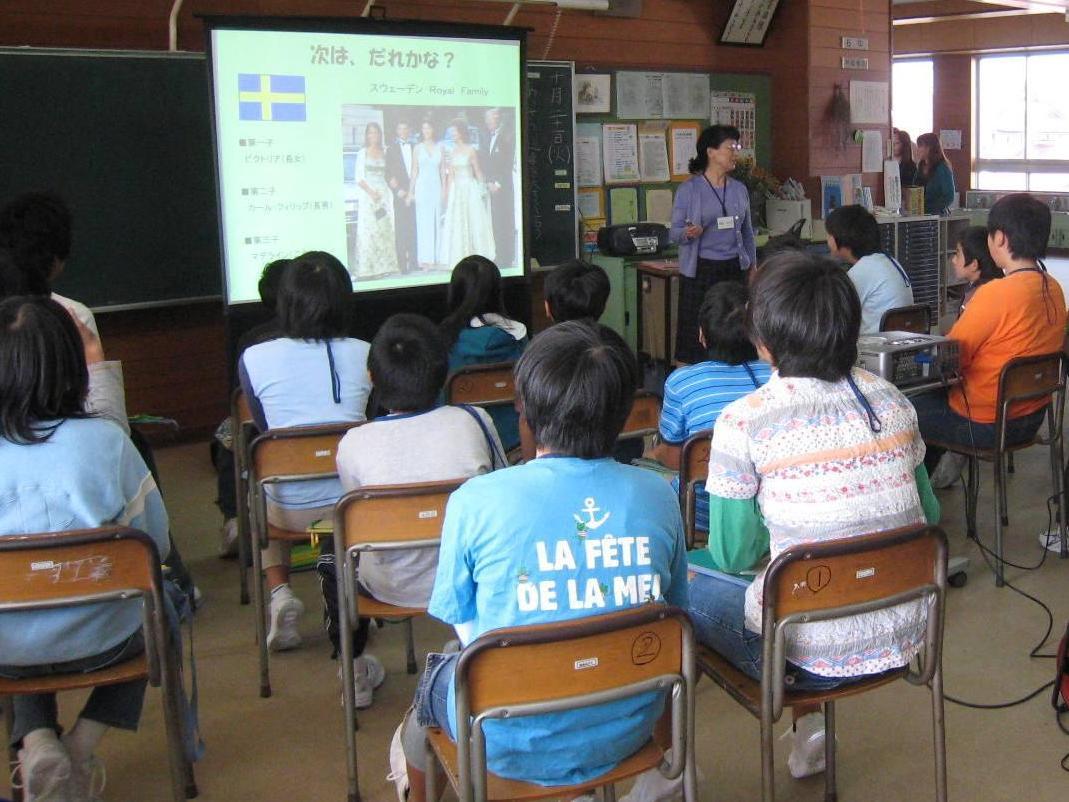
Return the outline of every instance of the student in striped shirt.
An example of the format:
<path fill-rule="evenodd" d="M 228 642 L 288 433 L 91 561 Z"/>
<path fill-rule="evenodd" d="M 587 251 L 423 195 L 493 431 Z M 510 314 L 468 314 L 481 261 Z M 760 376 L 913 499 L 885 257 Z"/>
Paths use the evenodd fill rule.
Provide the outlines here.
<path fill-rule="evenodd" d="M 707 291 L 699 311 L 699 342 L 706 351 L 708 360 L 677 369 L 666 380 L 659 428 L 661 443 L 648 455 L 673 468 L 678 468 L 679 448 L 688 437 L 713 427 L 721 411 L 730 403 L 764 385 L 772 375 L 770 366 L 758 360 L 756 351 L 748 336 L 745 320 L 748 291 L 745 284 L 721 281 Z M 695 523 L 698 530 L 708 531 L 708 497 L 702 484 L 698 484 Z M 672 484 L 678 491 L 678 479 Z"/>

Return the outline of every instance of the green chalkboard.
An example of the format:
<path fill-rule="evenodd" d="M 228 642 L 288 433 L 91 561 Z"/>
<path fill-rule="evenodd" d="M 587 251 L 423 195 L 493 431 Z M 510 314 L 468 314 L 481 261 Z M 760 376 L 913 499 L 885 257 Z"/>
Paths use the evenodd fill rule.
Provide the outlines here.
<path fill-rule="evenodd" d="M 578 244 L 575 204 L 573 78 L 574 68 L 571 62 L 532 62 L 526 64 L 527 139 L 525 143 L 527 164 L 527 226 L 529 234 L 529 254 L 543 266 L 560 264 L 576 257 Z"/>
<path fill-rule="evenodd" d="M 0 198 L 4 202 L 23 191 L 49 189 L 63 195 L 74 217 L 73 248 L 64 273 L 56 283 L 56 290 L 96 308 L 162 304 L 221 295 L 221 274 L 207 67 L 203 54 L 164 54 L 118 51 L 109 52 L 0 49 Z"/>

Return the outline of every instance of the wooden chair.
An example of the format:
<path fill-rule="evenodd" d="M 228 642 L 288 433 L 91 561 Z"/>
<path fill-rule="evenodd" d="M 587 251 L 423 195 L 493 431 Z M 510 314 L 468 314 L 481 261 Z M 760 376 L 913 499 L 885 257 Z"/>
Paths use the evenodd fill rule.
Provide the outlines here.
<path fill-rule="evenodd" d="M 233 391 L 231 399 L 231 416 L 232 424 L 238 539 L 238 558 L 240 593 L 239 600 L 242 605 L 249 605 L 248 567 L 250 556 L 251 535 L 248 475 L 248 446 L 258 432 L 246 396 L 239 386 Z"/>
<path fill-rule="evenodd" d="M 1042 441 L 1049 446 L 1053 488 L 1059 509 L 1060 557 L 1067 558 L 1066 501 L 1063 468 L 1063 413 L 1066 390 L 1066 355 L 1059 351 L 1053 353 L 1009 360 L 1001 372 L 996 403 L 995 447 L 988 449 L 978 448 L 932 439 L 926 444 L 968 456 L 968 477 L 966 485 L 966 523 L 968 536 L 977 540 L 976 514 L 979 488 L 979 461 L 985 461 L 993 463 L 994 474 L 996 586 L 1004 586 L 1003 531 L 1009 522 L 1006 486 L 1007 459 L 1013 452 L 1039 444 L 1040 440 L 1034 437 L 1025 442 L 1013 444 L 1007 443 L 1006 427 L 1011 405 L 1017 402 L 1049 397 L 1048 414 L 1048 436 Z"/>
<path fill-rule="evenodd" d="M 670 779 L 683 775 L 684 799 L 689 802 L 697 800 L 694 754 L 694 694 L 696 677 L 693 633 L 688 615 L 681 609 L 660 604 L 649 604 L 623 611 L 551 624 L 503 629 L 485 634 L 462 651 L 455 674 L 457 739 L 455 743 L 438 728 L 428 731 L 427 799 L 437 799 L 437 771 L 433 769 L 432 752 L 462 802 L 567 798 L 602 786 L 605 800 L 615 800 L 614 784 L 657 766 Z M 483 727 L 487 720 L 519 717 L 569 710 L 630 697 L 653 690 L 669 692 L 671 715 L 669 739 L 652 738 L 644 747 L 603 776 L 586 783 L 562 787 L 550 787 L 502 778 L 487 772 Z M 665 739 L 672 750 L 671 764 L 664 760 Z"/>
<path fill-rule="evenodd" d="M 661 402 L 659 397 L 647 391 L 640 390 L 636 393 L 633 406 L 618 437 L 618 441 L 640 438 L 657 433 L 659 424 L 661 409 Z"/>
<path fill-rule="evenodd" d="M 266 486 L 333 478 L 337 477 L 336 457 L 338 444 L 345 433 L 361 423 L 347 423 L 274 429 L 254 437 L 249 447 L 249 478 L 252 537 L 253 593 L 257 639 L 259 650 L 260 694 L 264 699 L 271 695 L 266 625 L 267 607 L 265 595 L 261 549 L 267 546 L 269 540 L 300 542 L 310 539 L 308 532 L 282 529 L 268 523 L 266 507 Z"/>
<path fill-rule="evenodd" d="M 181 681 L 180 657 L 171 646 L 171 633 L 164 606 L 161 566 L 156 544 L 146 533 L 126 527 L 113 527 L 0 537 L 0 614 L 47 610 L 113 601 L 139 599 L 143 600 L 145 652 L 127 661 L 95 671 L 15 680 L 0 678 L 0 700 L 16 694 L 54 693 L 144 679 L 162 691 L 164 718 L 170 767 L 171 797 L 177 802 L 197 796 L 193 767 L 186 757 L 178 695 Z M 8 735 L 12 731 L 13 717 L 10 705 L 5 703 Z M 16 789 L 15 802 L 21 797 Z"/>
<path fill-rule="evenodd" d="M 426 607 L 397 607 L 359 593 L 355 579 L 358 554 L 380 551 L 439 547 L 446 506 L 449 496 L 464 480 L 429 483 L 360 488 L 344 495 L 336 504 L 334 515 L 334 539 L 337 568 L 339 623 L 344 700 L 347 740 L 347 762 L 349 801 L 358 802 L 359 798 L 356 742 L 355 679 L 353 671 L 353 651 L 351 634 L 361 616 L 405 623 L 407 632 L 407 670 L 410 675 L 417 671 L 411 619 L 426 614 Z"/>
<path fill-rule="evenodd" d="M 758 683 L 716 653 L 700 646 L 697 657 L 700 670 L 761 721 L 762 800 L 774 801 L 773 725 L 781 716 L 784 706 L 823 704 L 826 725 L 825 801 L 832 802 L 837 798 L 836 775 L 835 701 L 871 690 L 902 678 L 918 686 L 931 685 L 937 800 L 946 801 L 946 762 L 941 661 L 946 584 L 947 546 L 945 534 L 938 527 L 916 527 L 858 537 L 797 546 L 779 555 L 768 567 L 763 582 L 762 633 L 762 677 Z M 889 608 L 908 601 L 929 599 L 924 648 L 918 670 L 905 667 L 824 691 L 790 691 L 784 681 L 787 628 L 795 624 L 833 619 Z"/>
<path fill-rule="evenodd" d="M 921 334 L 930 334 L 931 322 L 931 309 L 925 304 L 915 304 L 907 306 L 889 309 L 882 315 L 879 327 L 879 332 L 900 331 Z"/>
<path fill-rule="evenodd" d="M 501 362 L 486 364 L 465 366 L 451 373 L 446 380 L 445 393 L 447 404 L 466 404 L 476 406 L 495 406 L 514 403 L 516 396 L 514 374 L 515 362 Z"/>
<path fill-rule="evenodd" d="M 711 441 L 713 430 L 709 428 L 698 432 L 687 438 L 682 447 L 680 458 L 680 468 L 678 486 L 680 504 L 683 517 L 687 547 L 691 549 L 698 545 L 699 533 L 696 527 L 697 484 L 705 481 L 708 475 Z M 704 531 L 705 538 L 703 542 L 708 540 L 708 531 Z"/>

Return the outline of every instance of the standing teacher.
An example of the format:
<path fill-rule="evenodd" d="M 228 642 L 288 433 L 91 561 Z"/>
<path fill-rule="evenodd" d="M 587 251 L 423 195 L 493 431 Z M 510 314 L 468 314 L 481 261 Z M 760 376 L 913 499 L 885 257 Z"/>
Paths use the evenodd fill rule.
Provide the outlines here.
<path fill-rule="evenodd" d="M 675 196 L 670 234 L 671 241 L 679 245 L 680 284 L 675 359 L 686 364 L 706 360 L 705 350 L 698 341 L 700 308 L 706 292 L 715 283 L 728 280 L 743 281 L 743 271 L 756 264 L 756 245 L 751 219 L 749 192 L 743 183 L 728 176 L 735 167 L 740 135 L 734 126 L 715 125 L 705 129 L 698 139 L 695 158 L 691 159 L 689 166 L 692 177 L 682 184 Z"/>

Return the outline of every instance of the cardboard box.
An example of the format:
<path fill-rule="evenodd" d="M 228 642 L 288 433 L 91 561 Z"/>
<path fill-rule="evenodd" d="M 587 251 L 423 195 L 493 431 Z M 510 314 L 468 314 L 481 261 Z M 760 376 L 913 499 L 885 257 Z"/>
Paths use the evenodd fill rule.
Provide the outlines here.
<path fill-rule="evenodd" d="M 812 232 L 812 205 L 811 200 L 783 200 L 770 198 L 766 200 L 766 219 L 771 235 L 785 234 L 795 222 L 803 218 L 807 221 L 801 233 L 802 239 L 810 239 Z"/>

